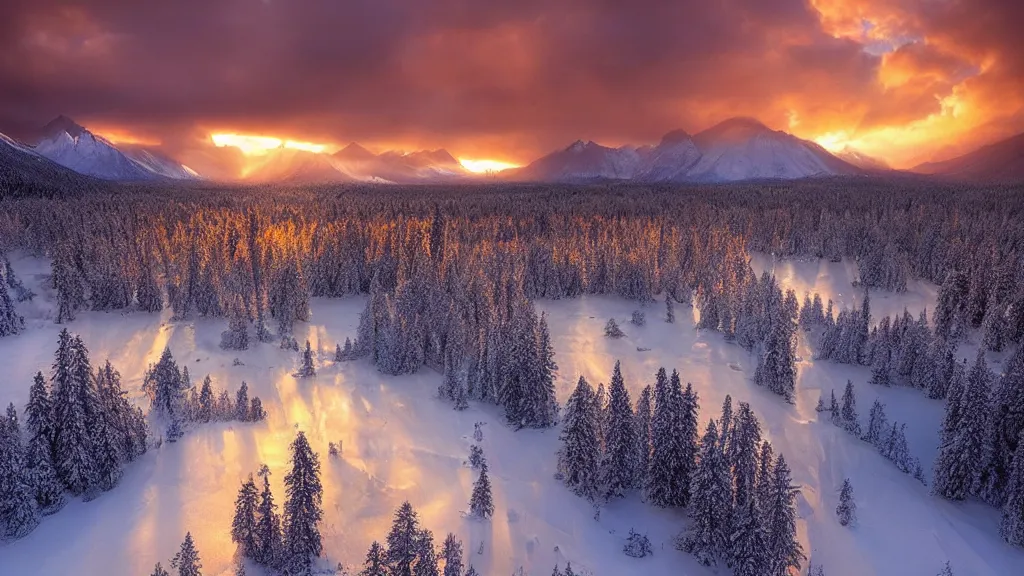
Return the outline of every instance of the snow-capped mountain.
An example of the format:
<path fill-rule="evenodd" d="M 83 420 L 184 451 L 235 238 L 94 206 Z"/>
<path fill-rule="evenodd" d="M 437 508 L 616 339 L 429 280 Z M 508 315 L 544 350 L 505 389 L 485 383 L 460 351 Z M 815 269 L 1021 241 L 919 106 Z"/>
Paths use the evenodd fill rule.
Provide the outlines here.
<path fill-rule="evenodd" d="M 1024 133 L 1006 139 L 980 148 L 970 153 L 946 161 L 925 163 L 913 168 L 913 172 L 932 175 L 955 180 L 975 182 L 1009 183 L 1024 182 Z"/>
<path fill-rule="evenodd" d="M 156 150 L 139 146 L 123 145 L 118 147 L 124 155 L 156 175 L 177 180 L 193 180 L 202 178 L 197 172 Z"/>
<path fill-rule="evenodd" d="M 863 173 L 859 168 L 834 156 L 818 145 L 783 132 L 771 130 L 756 120 L 747 118 L 733 118 L 692 136 L 680 129 L 666 134 L 657 146 L 608 148 L 595 143 L 578 141 L 565 149 L 545 156 L 522 169 L 508 172 L 507 178 L 516 180 L 541 181 L 632 180 L 647 182 L 724 182 L 758 179 L 791 179 Z"/>
<path fill-rule="evenodd" d="M 633 147 L 608 148 L 592 141 L 585 142 L 578 140 L 563 150 L 557 151 L 541 158 L 522 168 L 505 171 L 502 177 L 513 180 L 571 182 L 601 180 L 624 180 L 631 179 L 636 175 L 641 163 L 641 151 Z"/>
<path fill-rule="evenodd" d="M 835 153 L 836 157 L 864 170 L 877 172 L 891 170 L 891 168 L 885 161 L 869 155 L 847 146 Z"/>
<path fill-rule="evenodd" d="M 102 187 L 104 182 L 83 175 L 58 164 L 42 156 L 29 146 L 0 133 L 0 198 L 34 195 L 47 196 L 58 196 L 89 193 Z"/>
<path fill-rule="evenodd" d="M 157 156 L 148 151 L 144 153 L 137 150 L 131 154 L 127 154 L 112 143 L 88 130 L 65 116 L 59 116 L 42 129 L 43 136 L 34 149 L 37 153 L 79 173 L 103 179 L 125 181 L 152 180 L 165 178 L 180 179 L 184 178 L 193 179 L 198 176 L 187 168 L 164 156 Z"/>

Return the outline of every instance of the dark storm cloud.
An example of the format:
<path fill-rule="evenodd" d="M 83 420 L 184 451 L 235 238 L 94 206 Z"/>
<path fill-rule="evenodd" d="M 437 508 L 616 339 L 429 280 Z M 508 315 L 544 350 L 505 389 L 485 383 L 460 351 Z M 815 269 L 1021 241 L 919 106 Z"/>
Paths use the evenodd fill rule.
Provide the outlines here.
<path fill-rule="evenodd" d="M 963 77 L 951 77 L 997 54 L 999 86 L 1020 88 L 1021 56 L 1006 56 L 1005 49 L 1021 42 L 1005 18 L 1021 13 L 1015 2 L 906 1 L 889 6 L 879 0 L 726 0 L 718 3 L 671 0 L 526 0 L 515 2 L 476 0 L 176 0 L 126 1 L 4 0 L 0 9 L 0 128 L 25 133 L 58 113 L 159 138 L 173 148 L 185 147 L 211 130 L 252 131 L 318 141 L 358 140 L 503 152 L 521 160 L 581 137 L 617 142 L 652 140 L 675 126 L 695 130 L 731 115 L 755 115 L 771 125 L 808 135 L 926 117 Z M 863 50 L 869 39 L 834 32 L 829 24 L 873 15 L 900 34 L 937 37 L 935 52 L 892 54 L 894 65 L 928 73 L 929 81 L 886 87 L 880 81 L 884 60 Z M 977 26 L 953 26 L 976 17 Z"/>

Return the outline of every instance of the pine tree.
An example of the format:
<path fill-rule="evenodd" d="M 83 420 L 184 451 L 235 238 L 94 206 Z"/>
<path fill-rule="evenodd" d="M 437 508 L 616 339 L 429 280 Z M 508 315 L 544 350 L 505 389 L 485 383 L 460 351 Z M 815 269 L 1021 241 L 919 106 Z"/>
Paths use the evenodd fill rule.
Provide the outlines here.
<path fill-rule="evenodd" d="M 310 447 L 304 433 L 300 430 L 291 445 L 291 469 L 285 477 L 286 495 L 283 518 L 283 543 L 286 556 L 285 563 L 295 573 L 304 573 L 309 571 L 313 557 L 319 557 L 322 552 L 322 544 L 319 526 L 323 516 L 322 505 L 322 485 L 320 479 L 320 464 L 318 456 Z"/>
<path fill-rule="evenodd" d="M 6 284 L 0 283 L 0 337 L 17 334 L 23 330 L 25 326 L 24 318 L 15 311 L 14 304 L 8 292 Z"/>
<path fill-rule="evenodd" d="M 173 358 L 169 348 L 165 348 L 159 361 L 147 371 L 143 384 L 143 388 L 149 395 L 151 402 L 151 412 L 168 420 L 172 420 L 177 416 L 183 402 L 182 374 Z"/>
<path fill-rule="evenodd" d="M 824 403 L 824 397 L 820 394 L 815 409 L 815 411 L 819 413 L 824 412 L 829 410 Z"/>
<path fill-rule="evenodd" d="M 885 439 L 885 435 L 888 428 L 888 422 L 884 405 L 880 400 L 876 399 L 873 404 L 869 414 L 869 423 L 862 440 L 880 448 L 882 447 Z"/>
<path fill-rule="evenodd" d="M 737 509 L 742 510 L 748 502 L 755 499 L 756 482 L 758 465 L 758 452 L 761 436 L 760 425 L 748 403 L 741 402 L 735 418 L 734 430 L 730 437 L 730 443 L 727 457 L 732 465 L 733 475 L 733 485 L 735 489 L 735 502 Z"/>
<path fill-rule="evenodd" d="M 154 568 L 154 570 L 151 574 L 151 576 L 171 576 L 162 566 L 160 562 L 157 562 Z"/>
<path fill-rule="evenodd" d="M 212 380 L 208 374 L 204 379 L 200 392 L 198 400 L 198 405 L 197 418 L 199 422 L 209 422 L 213 420 L 215 415 L 215 398 L 212 385 Z"/>
<path fill-rule="evenodd" d="M 608 427 L 605 439 L 605 452 L 601 467 L 605 499 L 620 498 L 634 483 L 637 461 L 637 444 L 632 407 L 621 372 L 620 363 L 616 361 L 609 391 L 609 408 Z"/>
<path fill-rule="evenodd" d="M 251 419 L 249 414 L 250 404 L 248 396 L 248 388 L 247 383 L 243 380 L 236 394 L 234 418 L 239 421 L 242 422 L 250 421 Z"/>
<path fill-rule="evenodd" d="M 388 576 L 386 552 L 379 542 L 375 540 L 372 543 L 368 551 L 364 562 L 363 569 L 358 576 Z"/>
<path fill-rule="evenodd" d="M 274 501 L 270 486 L 269 479 L 270 471 L 264 464 L 258 473 L 263 479 L 263 486 L 257 511 L 257 517 L 255 539 L 255 550 L 252 558 L 262 565 L 273 567 L 278 565 L 281 557 L 283 547 L 280 517 L 277 512 L 277 507 Z"/>
<path fill-rule="evenodd" d="M 248 323 L 249 320 L 248 313 L 240 296 L 235 296 L 229 310 L 229 321 L 228 330 L 222 333 L 220 346 L 224 349 L 229 350 L 247 350 L 249 346 Z"/>
<path fill-rule="evenodd" d="M 942 570 L 939 572 L 937 576 L 954 576 L 951 566 L 949 561 L 947 561 L 944 566 Z"/>
<path fill-rule="evenodd" d="M 634 424 L 637 437 L 637 462 L 634 486 L 642 490 L 647 485 L 650 466 L 651 452 L 651 435 L 653 414 L 652 409 L 652 392 L 649 384 L 641 392 L 636 405 Z"/>
<path fill-rule="evenodd" d="M 171 567 L 178 569 L 178 576 L 201 576 L 201 571 L 202 565 L 198 551 L 196 550 L 194 542 L 190 532 L 188 531 L 179 551 L 174 557 L 171 562 Z"/>
<path fill-rule="evenodd" d="M 598 424 L 592 390 L 585 378 L 581 376 L 575 389 L 568 400 L 563 421 L 563 428 L 560 438 L 562 445 L 559 455 L 559 469 L 563 475 L 566 483 L 576 494 L 589 498 L 596 498 L 598 483 L 597 471 L 600 459 L 600 450 L 597 433 Z"/>
<path fill-rule="evenodd" d="M 732 532 L 729 543 L 730 561 L 735 576 L 761 576 L 768 572 L 768 560 L 766 552 L 764 529 L 761 522 L 760 512 L 755 499 L 750 498 L 745 505 L 738 505 L 734 519 Z"/>
<path fill-rule="evenodd" d="M 470 506 L 471 514 L 479 518 L 487 519 L 494 514 L 494 507 L 489 479 L 487 475 L 487 467 L 485 463 L 481 468 L 480 475 L 475 483 L 471 497 Z"/>
<path fill-rule="evenodd" d="M 23 537 L 33 530 L 39 523 L 39 511 L 30 475 L 21 441 L 21 434 L 15 409 L 12 404 L 8 407 L 6 416 L 0 414 L 0 534 L 12 539 Z"/>
<path fill-rule="evenodd" d="M 671 323 L 675 323 L 675 317 L 673 299 L 670 294 L 666 294 L 665 300 L 666 302 L 666 322 Z"/>
<path fill-rule="evenodd" d="M 889 344 L 885 339 L 877 344 L 873 359 L 871 377 L 869 383 L 875 385 L 890 386 L 891 382 L 890 377 L 891 370 L 890 361 L 891 361 Z"/>
<path fill-rule="evenodd" d="M 759 362 L 755 371 L 755 383 L 766 388 L 775 393 L 784 397 L 789 404 L 794 402 L 796 372 L 795 363 L 795 353 L 791 323 L 788 319 L 781 317 L 776 313 L 771 319 L 771 324 L 765 344 L 764 352 L 759 358 Z"/>
<path fill-rule="evenodd" d="M 54 415 L 54 465 L 61 483 L 73 494 L 78 495 L 97 485 L 97 467 L 88 427 L 96 412 L 96 395 L 91 385 L 92 378 L 87 352 L 79 340 L 71 337 L 66 329 L 60 332 L 52 379 Z"/>
<path fill-rule="evenodd" d="M 302 365 L 297 375 L 300 377 L 311 377 L 316 374 L 310 341 L 307 339 L 302 358 Z"/>
<path fill-rule="evenodd" d="M 34 496 L 41 514 L 53 514 L 65 505 L 64 488 L 58 479 L 51 458 L 51 444 L 43 435 L 37 434 L 30 439 L 26 455 L 26 464 L 28 468 L 28 484 L 34 488 Z"/>
<path fill-rule="evenodd" d="M 444 561 L 444 567 L 443 576 L 463 576 L 463 546 L 461 541 L 452 533 L 448 533 L 442 546 L 441 556 Z"/>
<path fill-rule="evenodd" d="M 841 410 L 836 398 L 834 390 L 830 391 L 830 398 L 829 411 L 830 413 L 829 417 L 832 424 L 840 427 L 842 423 L 841 417 L 842 418 Z"/>
<path fill-rule="evenodd" d="M 933 492 L 951 500 L 963 500 L 968 494 L 977 493 L 986 438 L 989 390 L 991 376 L 984 358 L 984 350 L 979 350 L 977 359 L 967 378 L 967 388 L 956 399 L 952 393 L 947 401 L 947 414 L 944 425 L 949 424 L 950 428 L 944 430 L 939 453 L 935 466 Z M 955 409 L 959 410 L 959 416 L 949 415 Z"/>
<path fill-rule="evenodd" d="M 542 312 L 538 326 L 537 346 L 539 355 L 538 380 L 535 385 L 537 389 L 537 397 L 535 411 L 537 415 L 536 419 L 538 427 L 547 427 L 555 425 L 557 418 L 557 401 L 555 391 L 555 380 L 558 370 L 545 313 Z"/>
<path fill-rule="evenodd" d="M 853 490 L 849 479 L 844 479 L 840 494 L 840 502 L 836 509 L 837 516 L 841 525 L 846 526 L 856 521 L 856 504 L 853 499 Z"/>
<path fill-rule="evenodd" d="M 610 318 L 606 324 L 605 329 L 605 336 L 613 338 L 620 338 L 625 335 L 620 328 L 614 318 Z"/>
<path fill-rule="evenodd" d="M 715 421 L 711 420 L 701 441 L 699 462 L 692 478 L 690 514 L 693 520 L 690 530 L 683 540 L 682 548 L 689 553 L 693 554 L 700 563 L 707 566 L 714 565 L 727 554 L 730 535 L 729 524 L 733 499 L 729 468 L 722 450 Z"/>
<path fill-rule="evenodd" d="M 723 402 L 722 411 L 719 421 L 719 437 L 720 443 L 723 448 L 723 453 L 728 462 L 732 462 L 729 454 L 730 438 L 734 425 L 733 419 L 732 400 L 731 395 L 727 394 Z"/>
<path fill-rule="evenodd" d="M 423 529 L 418 532 L 415 543 L 417 555 L 417 560 L 413 568 L 413 576 L 440 576 L 433 540 L 433 533 L 427 529 Z"/>
<path fill-rule="evenodd" d="M 250 421 L 256 422 L 264 420 L 267 415 L 262 406 L 261 399 L 255 395 L 251 400 L 251 404 L 249 414 Z"/>
<path fill-rule="evenodd" d="M 841 413 L 841 420 L 843 428 L 852 434 L 859 436 L 861 432 L 860 426 L 856 409 L 856 400 L 852 381 L 849 379 L 844 390 Z"/>
<path fill-rule="evenodd" d="M 235 502 L 235 511 L 232 526 L 232 541 L 238 544 L 240 554 L 245 557 L 254 557 L 258 551 L 257 536 L 257 521 L 258 493 L 252 474 L 242 484 Z"/>
<path fill-rule="evenodd" d="M 1008 483 L 1006 501 L 1002 508 L 1002 514 L 1000 532 L 1003 539 L 1012 545 L 1024 547 L 1024 432 L 1019 436 L 1016 450 L 1012 460 L 1012 466 Z"/>
<path fill-rule="evenodd" d="M 419 523 L 417 514 L 409 502 L 405 501 L 396 511 L 393 523 L 387 538 L 387 560 L 389 576 L 414 576 L 413 567 L 417 557 L 417 537 L 419 533 Z"/>
<path fill-rule="evenodd" d="M 780 454 L 774 466 L 774 474 L 765 508 L 766 545 L 770 558 L 769 562 L 770 570 L 765 574 L 775 576 L 787 576 L 791 567 L 799 570 L 801 561 L 805 558 L 801 546 L 796 538 L 796 520 L 795 497 L 798 489 L 791 484 L 790 472 L 783 456 Z"/>

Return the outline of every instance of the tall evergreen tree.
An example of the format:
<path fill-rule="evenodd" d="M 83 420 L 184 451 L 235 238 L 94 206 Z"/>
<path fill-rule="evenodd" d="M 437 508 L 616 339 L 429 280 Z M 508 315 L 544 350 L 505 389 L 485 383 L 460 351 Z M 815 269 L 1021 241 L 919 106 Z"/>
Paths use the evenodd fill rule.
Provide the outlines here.
<path fill-rule="evenodd" d="M 375 539 L 372 543 L 368 551 L 364 562 L 362 571 L 360 571 L 359 576 L 388 576 L 386 551 Z"/>
<path fill-rule="evenodd" d="M 480 475 L 475 483 L 471 497 L 470 506 L 471 514 L 480 518 L 486 519 L 493 515 L 494 511 L 494 507 L 489 479 L 487 473 L 487 468 L 486 463 L 481 467 Z"/>
<path fill-rule="evenodd" d="M 244 422 L 251 420 L 249 413 L 250 407 L 250 402 L 248 396 L 248 384 L 243 380 L 236 394 L 234 418 L 239 421 Z"/>
<path fill-rule="evenodd" d="M 768 558 L 766 553 L 765 532 L 761 521 L 760 512 L 755 499 L 751 498 L 745 505 L 737 506 L 729 547 L 731 564 L 735 576 L 761 576 L 768 573 Z"/>
<path fill-rule="evenodd" d="M 201 576 L 202 563 L 190 532 L 188 531 L 179 551 L 174 557 L 171 562 L 171 567 L 178 569 L 178 576 Z"/>
<path fill-rule="evenodd" d="M 984 357 L 984 350 L 980 351 L 967 379 L 967 387 L 957 399 L 951 394 L 947 401 L 947 422 L 951 422 L 951 428 L 943 433 L 939 455 L 935 464 L 933 492 L 951 500 L 962 500 L 968 495 L 977 491 L 986 438 L 990 376 Z M 949 412 L 959 409 L 959 416 L 951 417 Z"/>
<path fill-rule="evenodd" d="M 715 421 L 711 420 L 701 441 L 699 462 L 692 478 L 690 514 L 693 520 L 690 530 L 683 540 L 682 548 L 695 556 L 700 563 L 709 566 L 724 558 L 728 552 L 730 535 L 729 523 L 733 499 L 731 481 L 728 464 L 723 453 Z"/>
<path fill-rule="evenodd" d="M 665 300 L 666 302 L 666 322 L 671 323 L 675 323 L 675 317 L 673 299 L 670 294 L 666 294 Z"/>
<path fill-rule="evenodd" d="M 320 479 L 320 464 L 318 456 L 310 447 L 304 433 L 300 430 L 291 445 L 291 469 L 285 477 L 286 495 L 283 518 L 283 541 L 286 558 L 285 562 L 294 574 L 308 573 L 314 557 L 319 557 L 322 552 L 322 544 L 319 526 L 323 516 L 322 503 L 323 488 Z"/>
<path fill-rule="evenodd" d="M 448 533 L 442 546 L 441 556 L 444 561 L 444 567 L 443 576 L 463 576 L 463 546 L 461 540 L 457 539 L 453 533 Z"/>
<path fill-rule="evenodd" d="M 409 502 L 405 501 L 396 511 L 392 526 L 387 538 L 387 560 L 389 576 L 414 576 L 413 567 L 417 558 L 417 537 L 419 533 L 419 522 L 417 514 Z"/>
<path fill-rule="evenodd" d="M 257 518 L 255 534 L 255 548 L 253 559 L 265 566 L 275 567 L 279 565 L 283 547 L 280 516 L 278 514 L 271 489 L 269 479 L 270 472 L 266 465 L 263 465 L 258 473 L 263 480 L 263 488 L 261 492 L 257 513 Z"/>
<path fill-rule="evenodd" d="M 1024 433 L 1018 438 L 1018 444 L 1012 460 L 1012 467 L 1008 484 L 1006 501 L 1002 509 L 1000 532 L 1004 540 L 1012 545 L 1024 547 Z"/>
<path fill-rule="evenodd" d="M 242 483 L 235 504 L 235 511 L 232 526 L 232 541 L 238 544 L 240 555 L 247 557 L 254 557 L 258 550 L 257 539 L 257 522 L 258 492 L 251 473 L 246 481 Z"/>
<path fill-rule="evenodd" d="M 1003 374 L 993 395 L 991 416 L 987 444 L 988 454 L 982 497 L 988 502 L 999 507 L 1004 504 L 1008 496 L 1008 486 L 1013 464 L 1013 459 L 1018 447 L 1021 436 L 1024 432 L 1024 346 L 1019 346 L 1010 358 L 1006 361 Z"/>
<path fill-rule="evenodd" d="M 19 538 L 31 532 L 39 523 L 39 512 L 23 448 L 20 429 L 15 409 L 11 403 L 8 408 L 6 416 L 0 414 L 0 534 L 13 539 Z"/>
<path fill-rule="evenodd" d="M 840 494 L 840 501 L 836 509 L 837 516 L 841 525 L 846 526 L 856 521 L 856 504 L 853 498 L 853 489 L 849 479 L 844 479 Z"/>
<path fill-rule="evenodd" d="M 91 372 L 86 350 L 65 330 L 61 331 L 58 340 L 58 348 L 53 366 L 52 384 L 54 411 L 54 466 L 63 485 L 73 494 L 78 495 L 97 484 L 97 466 L 88 426 L 95 414 L 96 396 L 91 384 Z"/>
<path fill-rule="evenodd" d="M 605 451 L 602 463 L 602 484 L 605 498 L 609 499 L 622 497 L 628 489 L 633 486 L 637 468 L 637 444 L 632 405 L 621 372 L 620 363 L 616 361 L 609 391 L 609 408 L 608 427 L 605 439 Z"/>
<path fill-rule="evenodd" d="M 746 506 L 748 502 L 755 499 L 756 482 L 758 465 L 758 450 L 761 439 L 760 425 L 748 403 L 740 402 L 736 416 L 733 432 L 730 437 L 730 444 L 728 455 L 731 460 L 733 475 L 733 485 L 735 489 L 735 502 L 737 510 L 742 511 Z"/>
<path fill-rule="evenodd" d="M 561 435 L 562 446 L 559 452 L 559 468 L 565 479 L 566 484 L 577 494 L 592 499 L 597 496 L 598 480 L 597 472 L 600 459 L 600 450 L 597 433 L 598 422 L 593 399 L 593 390 L 582 375 L 568 401 L 563 420 L 563 427 Z"/>
<path fill-rule="evenodd" d="M 806 558 L 796 536 L 796 520 L 795 495 L 800 490 L 791 484 L 790 470 L 781 453 L 774 466 L 774 476 L 765 509 L 766 544 L 770 557 L 770 570 L 765 574 L 773 576 L 787 576 L 791 567 L 800 570 L 801 561 Z"/>
<path fill-rule="evenodd" d="M 651 450 L 651 429 L 653 415 L 652 408 L 652 392 L 649 384 L 641 392 L 636 405 L 634 425 L 637 437 L 637 465 L 634 486 L 643 490 L 647 483 L 650 466 Z"/>
<path fill-rule="evenodd" d="M 24 318 L 16 311 L 13 301 L 8 293 L 7 286 L 0 282 L 0 337 L 16 334 L 23 330 L 25 326 Z"/>
<path fill-rule="evenodd" d="M 306 344 L 302 356 L 302 364 L 297 375 L 300 377 L 311 377 L 316 374 L 310 341 L 306 339 Z"/>
<path fill-rule="evenodd" d="M 170 576 L 170 574 L 163 568 L 161 563 L 157 562 L 155 566 L 153 571 L 150 576 Z"/>
<path fill-rule="evenodd" d="M 148 370 L 143 383 L 143 388 L 149 395 L 151 402 L 151 412 L 169 421 L 179 416 L 179 412 L 183 403 L 182 375 L 173 357 L 169 348 L 165 348 L 159 361 Z"/>
<path fill-rule="evenodd" d="M 881 448 L 885 440 L 885 434 L 888 429 L 888 422 L 884 405 L 880 400 L 876 399 L 873 404 L 869 414 L 869 420 L 867 430 L 861 439 L 877 447 Z"/>
<path fill-rule="evenodd" d="M 535 411 L 537 415 L 536 422 L 539 428 L 553 426 L 557 419 L 557 401 L 555 391 L 555 378 L 558 370 L 545 313 L 542 312 L 538 326 L 538 345 L 539 363 L 537 389 L 537 404 Z"/>
<path fill-rule="evenodd" d="M 844 390 L 841 413 L 841 420 L 843 428 L 852 434 L 860 435 L 861 431 L 856 408 L 856 400 L 852 381 L 849 379 Z"/>

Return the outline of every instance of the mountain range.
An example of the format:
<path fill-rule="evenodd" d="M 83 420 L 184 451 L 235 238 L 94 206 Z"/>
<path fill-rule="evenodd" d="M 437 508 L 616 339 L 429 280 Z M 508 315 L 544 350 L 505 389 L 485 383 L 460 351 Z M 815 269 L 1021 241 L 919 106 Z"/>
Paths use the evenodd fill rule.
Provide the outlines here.
<path fill-rule="evenodd" d="M 894 172 L 882 161 L 848 148 L 833 154 L 817 144 L 768 127 L 753 118 L 732 118 L 693 135 L 683 130 L 668 131 L 657 145 L 608 147 L 591 141 L 579 140 L 525 166 L 499 172 L 497 177 L 505 181 L 561 182 L 631 181 L 649 183 L 704 183 L 889 174 Z M 78 176 L 112 181 L 196 180 L 203 176 L 157 149 L 135 145 L 113 143 L 62 115 L 43 127 L 34 145 L 27 145 L 0 134 L 0 170 L 6 182 L 23 182 L 40 176 L 69 182 Z M 354 142 L 331 154 L 280 147 L 250 158 L 242 179 L 257 182 L 311 183 L 316 182 L 437 183 L 468 181 L 475 176 L 445 149 L 406 152 L 388 151 L 376 154 Z M 919 165 L 909 172 L 950 180 L 977 182 L 1024 182 L 1024 134 L 983 147 L 962 157 Z"/>

